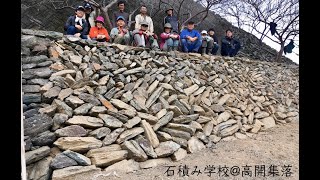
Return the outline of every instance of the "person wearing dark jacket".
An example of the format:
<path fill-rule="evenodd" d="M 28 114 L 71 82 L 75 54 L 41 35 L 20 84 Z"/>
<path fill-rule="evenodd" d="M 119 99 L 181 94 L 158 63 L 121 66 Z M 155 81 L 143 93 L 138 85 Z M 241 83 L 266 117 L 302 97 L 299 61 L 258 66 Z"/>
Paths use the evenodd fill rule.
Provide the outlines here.
<path fill-rule="evenodd" d="M 89 30 L 87 21 L 83 18 L 84 16 L 84 12 L 85 10 L 83 6 L 79 6 L 76 8 L 75 15 L 69 17 L 66 23 L 65 22 L 64 30 L 65 30 L 67 35 L 74 35 L 83 39 L 87 39 L 88 37 Z"/>
<path fill-rule="evenodd" d="M 118 3 L 118 7 L 119 11 L 117 11 L 113 12 L 113 18 L 112 22 L 113 27 L 117 27 L 117 20 L 119 16 L 122 16 L 124 19 L 125 24 L 128 25 L 129 19 L 129 13 L 125 12 L 124 13 L 125 5 L 125 1 L 120 0 Z"/>
<path fill-rule="evenodd" d="M 163 25 L 167 24 L 165 23 L 170 23 L 172 27 L 172 32 L 179 33 L 178 26 L 178 19 L 177 17 L 173 15 L 173 8 L 170 8 L 166 10 L 167 15 L 164 19 Z"/>
<path fill-rule="evenodd" d="M 90 32 L 90 28 L 95 26 L 95 24 L 90 22 L 90 18 L 89 20 L 91 14 L 94 10 L 90 3 L 89 3 L 85 1 L 83 6 L 85 10 L 85 18 L 88 24 L 88 29 Z"/>
<path fill-rule="evenodd" d="M 215 34 L 215 30 L 212 28 L 211 27 L 208 31 L 209 36 L 213 38 L 213 47 L 211 53 L 211 54 L 216 55 L 217 52 L 219 48 L 220 47 L 218 43 L 218 39 L 216 35 Z"/>
<path fill-rule="evenodd" d="M 228 56 L 232 57 L 236 55 L 240 49 L 241 47 L 241 45 L 239 41 L 233 37 L 233 33 L 232 30 L 228 29 L 226 31 L 226 36 L 222 39 L 221 44 L 221 55 L 224 56 Z"/>

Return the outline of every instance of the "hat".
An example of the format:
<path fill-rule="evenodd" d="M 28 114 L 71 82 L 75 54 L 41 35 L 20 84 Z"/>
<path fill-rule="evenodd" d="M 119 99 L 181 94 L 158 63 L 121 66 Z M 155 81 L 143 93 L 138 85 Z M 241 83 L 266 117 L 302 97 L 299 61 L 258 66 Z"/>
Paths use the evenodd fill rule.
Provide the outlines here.
<path fill-rule="evenodd" d="M 148 23 L 145 21 L 144 21 L 140 23 L 142 24 L 140 25 L 144 25 L 148 26 Z"/>
<path fill-rule="evenodd" d="M 91 9 L 92 10 L 93 9 L 90 3 L 85 3 L 84 5 L 84 9 Z"/>
<path fill-rule="evenodd" d="M 98 16 L 95 21 L 97 22 L 98 21 L 104 24 L 104 18 L 102 16 Z"/>
<path fill-rule="evenodd" d="M 168 28 L 172 29 L 172 27 L 170 23 L 166 23 L 164 26 L 164 28 Z"/>
<path fill-rule="evenodd" d="M 76 9 L 76 11 L 81 10 L 81 11 L 85 11 L 85 8 L 82 6 L 77 6 Z"/>
<path fill-rule="evenodd" d="M 116 20 L 117 21 L 121 19 L 124 20 L 126 19 L 122 16 L 118 16 Z"/>
<path fill-rule="evenodd" d="M 207 34 L 207 31 L 206 30 L 202 30 L 201 33 L 202 34 Z"/>
<path fill-rule="evenodd" d="M 169 7 L 170 8 L 166 9 L 165 13 L 166 12 L 170 10 L 175 10 L 173 8 Z"/>

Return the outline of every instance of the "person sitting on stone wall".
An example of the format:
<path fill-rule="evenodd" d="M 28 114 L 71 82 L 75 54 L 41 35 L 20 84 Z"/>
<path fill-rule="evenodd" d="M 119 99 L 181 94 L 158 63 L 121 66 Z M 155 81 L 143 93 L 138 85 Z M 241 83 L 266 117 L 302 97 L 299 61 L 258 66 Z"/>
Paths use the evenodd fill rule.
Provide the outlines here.
<path fill-rule="evenodd" d="M 226 32 L 226 36 L 222 39 L 221 44 L 221 55 L 224 56 L 228 56 L 232 57 L 236 55 L 240 49 L 241 47 L 241 45 L 239 41 L 233 37 L 233 33 L 231 29 L 227 29 Z"/>
<path fill-rule="evenodd" d="M 84 5 L 83 6 L 85 10 L 85 15 L 84 15 L 86 20 L 88 24 L 88 28 L 90 32 L 90 28 L 94 26 L 95 26 L 94 18 L 96 14 L 96 10 L 95 12 L 94 10 L 90 3 L 86 1 L 84 1 Z"/>
<path fill-rule="evenodd" d="M 203 30 L 201 33 L 202 40 L 201 53 L 203 55 L 205 54 L 212 55 L 211 53 L 213 46 L 213 38 L 209 36 L 206 30 Z"/>
<path fill-rule="evenodd" d="M 160 44 L 160 49 L 166 51 L 178 50 L 179 42 L 179 37 L 181 37 L 177 34 L 173 34 L 172 32 L 172 28 L 173 29 L 170 23 L 166 23 L 164 26 L 164 31 L 160 36 L 161 41 Z"/>
<path fill-rule="evenodd" d="M 198 53 L 198 51 L 201 46 L 202 40 L 201 42 L 201 37 L 200 33 L 196 30 L 194 30 L 194 23 L 193 21 L 189 21 L 187 24 L 187 29 L 182 30 L 180 34 L 181 44 L 183 53 L 184 52 L 191 52 Z"/>
<path fill-rule="evenodd" d="M 218 41 L 217 35 L 215 34 L 215 30 L 212 28 L 211 27 L 208 31 L 208 35 L 213 38 L 213 47 L 211 53 L 211 54 L 216 55 L 219 48 L 220 47 Z"/>
<path fill-rule="evenodd" d="M 67 19 L 67 21 L 64 26 L 64 30 L 65 30 L 67 35 L 74 35 L 83 39 L 88 39 L 88 31 L 89 33 L 88 25 L 87 21 L 84 18 L 84 13 L 85 9 L 83 6 L 79 6 L 76 8 L 75 15 L 71 16 Z"/>
<path fill-rule="evenodd" d="M 113 14 L 112 23 L 113 27 L 117 27 L 117 18 L 120 16 L 122 16 L 124 19 L 125 24 L 128 25 L 129 19 L 129 13 L 128 13 L 124 11 L 125 9 L 125 1 L 121 0 L 120 1 L 119 0 L 117 4 L 118 6 L 118 11 L 113 12 Z"/>
<path fill-rule="evenodd" d="M 130 34 L 127 28 L 126 27 L 125 22 L 125 18 L 123 16 L 119 16 L 116 21 L 117 27 L 113 28 L 110 33 L 111 41 L 111 42 L 119 44 L 128 45 L 130 44 Z"/>
<path fill-rule="evenodd" d="M 101 42 L 105 42 L 110 40 L 110 36 L 109 36 L 108 32 L 104 26 L 104 18 L 102 16 L 98 16 L 95 21 L 96 26 L 92 27 L 91 28 L 89 34 L 90 38 L 97 41 Z"/>
<path fill-rule="evenodd" d="M 144 21 L 140 23 L 140 29 L 136 29 L 132 32 L 134 40 L 134 44 L 139 47 L 150 47 L 150 48 L 155 50 L 159 50 L 159 46 L 157 40 L 158 39 L 157 35 L 148 31 L 148 23 L 145 21 Z"/>
<path fill-rule="evenodd" d="M 153 21 L 151 17 L 147 15 L 147 7 L 144 5 L 142 5 L 140 9 L 140 14 L 136 15 L 135 20 L 135 28 L 136 30 L 140 30 L 141 28 L 142 22 L 147 23 L 148 27 L 147 32 L 154 33 L 154 30 Z"/>

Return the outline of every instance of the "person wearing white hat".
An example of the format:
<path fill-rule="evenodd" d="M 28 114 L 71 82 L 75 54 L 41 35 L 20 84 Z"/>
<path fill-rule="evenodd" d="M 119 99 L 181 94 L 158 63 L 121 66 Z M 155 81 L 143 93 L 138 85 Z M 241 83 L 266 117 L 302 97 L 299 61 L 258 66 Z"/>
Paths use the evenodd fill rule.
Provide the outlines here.
<path fill-rule="evenodd" d="M 202 30 L 201 33 L 202 41 L 201 50 L 201 54 L 203 55 L 205 54 L 212 55 L 211 52 L 212 52 L 213 44 L 213 38 L 209 36 L 206 30 Z"/>

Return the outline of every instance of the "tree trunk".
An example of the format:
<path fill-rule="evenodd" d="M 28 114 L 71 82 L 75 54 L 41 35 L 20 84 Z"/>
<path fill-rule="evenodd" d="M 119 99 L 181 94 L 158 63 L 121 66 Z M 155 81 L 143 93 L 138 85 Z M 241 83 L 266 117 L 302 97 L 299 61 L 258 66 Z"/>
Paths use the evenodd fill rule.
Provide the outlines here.
<path fill-rule="evenodd" d="M 280 63 L 281 62 L 281 58 L 284 51 L 284 42 L 281 43 L 281 48 L 277 55 L 276 59 L 277 60 L 275 61 Z"/>

